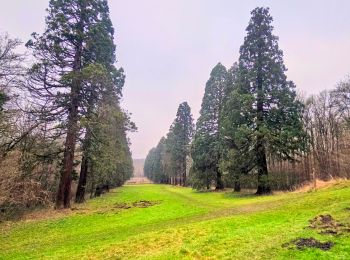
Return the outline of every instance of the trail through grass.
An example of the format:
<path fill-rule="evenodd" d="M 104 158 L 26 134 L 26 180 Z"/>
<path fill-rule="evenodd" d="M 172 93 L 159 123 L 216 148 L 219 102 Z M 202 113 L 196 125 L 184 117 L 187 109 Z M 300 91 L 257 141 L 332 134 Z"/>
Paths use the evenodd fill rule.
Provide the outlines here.
<path fill-rule="evenodd" d="M 188 188 L 174 187 L 166 185 L 141 185 L 127 186 L 114 190 L 103 197 L 91 200 L 66 214 L 59 214 L 53 218 L 37 218 L 30 220 L 0 224 L 0 259 L 171 259 L 350 259 L 350 232 L 339 235 L 323 235 L 315 230 L 308 228 L 309 220 L 320 214 L 330 214 L 338 221 L 346 225 L 350 225 L 350 182 L 342 182 L 332 187 L 309 193 L 286 193 L 270 196 L 244 196 L 227 192 L 210 192 L 204 193 L 196 192 Z M 333 241 L 335 246 L 328 251 L 313 248 L 302 250 L 294 248 L 282 247 L 283 244 L 300 237 L 306 238 L 312 237 L 321 241 Z M 140 201 L 152 202 L 152 206 L 141 203 Z"/>

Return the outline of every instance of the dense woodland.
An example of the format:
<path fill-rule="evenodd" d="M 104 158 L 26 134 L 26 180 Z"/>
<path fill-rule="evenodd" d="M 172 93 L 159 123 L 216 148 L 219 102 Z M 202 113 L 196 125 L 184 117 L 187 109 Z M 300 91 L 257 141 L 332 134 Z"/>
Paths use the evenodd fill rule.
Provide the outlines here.
<path fill-rule="evenodd" d="M 328 180 L 332 178 L 349 178 L 350 133 L 349 129 L 350 111 L 350 80 L 343 80 L 336 84 L 332 91 L 325 91 L 317 95 L 306 97 L 296 91 L 296 85 L 286 77 L 282 50 L 278 47 L 278 37 L 273 34 L 272 18 L 268 8 L 256 8 L 251 13 L 251 19 L 246 30 L 246 34 L 239 52 L 239 59 L 227 70 L 220 62 L 213 68 L 206 84 L 199 117 L 194 130 L 190 108 L 186 102 L 180 105 L 174 121 L 166 137 L 162 137 L 157 146 L 149 151 L 144 168 L 145 175 L 155 182 L 189 186 L 198 189 L 222 189 L 228 186 L 239 192 L 242 188 L 256 189 L 256 194 L 267 194 L 274 190 L 290 190 L 317 179 Z"/>
<path fill-rule="evenodd" d="M 54 202 L 56 209 L 69 208 L 72 198 L 79 204 L 87 197 L 99 196 L 104 190 L 121 185 L 132 176 L 133 167 L 127 132 L 136 130 L 135 124 L 131 122 L 129 114 L 120 107 L 125 76 L 123 69 L 116 67 L 116 47 L 114 43 L 114 31 L 109 15 L 107 0 L 51 0 L 47 10 L 46 27 L 43 33 L 33 33 L 25 45 L 27 49 L 26 55 L 19 53 L 17 48 L 23 44 L 20 40 L 10 38 L 5 32 L 0 35 L 0 195 L 0 205 L 1 217 L 17 213 L 21 210 L 39 206 L 47 206 Z"/>

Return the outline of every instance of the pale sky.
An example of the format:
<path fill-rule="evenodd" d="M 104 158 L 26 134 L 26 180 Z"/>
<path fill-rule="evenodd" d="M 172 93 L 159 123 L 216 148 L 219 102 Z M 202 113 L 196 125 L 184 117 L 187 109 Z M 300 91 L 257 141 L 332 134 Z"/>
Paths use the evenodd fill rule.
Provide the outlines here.
<path fill-rule="evenodd" d="M 206 82 L 213 67 L 219 62 L 228 67 L 238 59 L 239 48 L 243 41 L 251 10 L 258 6 L 268 6 L 274 19 L 275 35 L 280 37 L 279 46 L 284 51 L 285 63 L 288 69 L 287 76 L 296 83 L 298 89 L 309 94 L 317 93 L 322 90 L 333 88 L 336 83 L 350 74 L 350 0 L 275 0 L 267 1 L 245 0 L 109 0 L 111 19 L 116 30 L 115 41 L 117 48 L 118 65 L 124 68 L 126 76 L 122 106 L 132 113 L 132 120 L 138 125 L 138 132 L 129 135 L 131 139 L 133 158 L 144 158 L 149 150 L 157 144 L 160 138 L 166 134 L 175 116 L 178 105 L 185 100 L 191 105 L 193 116 L 197 118 Z M 33 32 L 43 33 L 45 10 L 48 6 L 48 0 L 0 0 L 0 32 L 8 32 L 11 37 L 19 38 L 25 43 Z"/>

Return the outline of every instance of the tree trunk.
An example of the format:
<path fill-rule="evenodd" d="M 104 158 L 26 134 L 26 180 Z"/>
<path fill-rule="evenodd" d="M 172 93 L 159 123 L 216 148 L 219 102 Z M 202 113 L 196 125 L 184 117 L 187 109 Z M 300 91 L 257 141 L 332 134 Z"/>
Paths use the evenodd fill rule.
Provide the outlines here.
<path fill-rule="evenodd" d="M 90 198 L 91 200 L 93 198 L 95 186 L 93 181 L 91 184 Z"/>
<path fill-rule="evenodd" d="M 208 170 L 206 170 L 206 182 L 207 190 L 211 189 L 210 188 L 210 183 Z"/>
<path fill-rule="evenodd" d="M 183 183 L 182 184 L 185 188 L 186 184 L 186 176 L 187 178 L 186 173 L 186 160 L 185 158 L 183 165 Z"/>
<path fill-rule="evenodd" d="M 222 179 L 222 175 L 219 169 L 215 170 L 217 171 L 216 186 L 216 190 L 219 190 L 224 189 L 224 185 Z"/>
<path fill-rule="evenodd" d="M 268 172 L 267 165 L 265 148 L 264 146 L 260 144 L 257 149 L 257 157 L 258 177 L 258 186 L 256 194 L 260 195 L 265 194 L 269 194 L 271 193 L 271 189 L 269 183 L 268 176 Z M 259 144 L 262 141 L 258 141 Z"/>
<path fill-rule="evenodd" d="M 67 136 L 66 136 L 64 152 L 63 165 L 62 167 L 59 185 L 56 197 L 56 203 L 55 208 L 58 209 L 66 208 L 70 208 L 72 175 L 74 164 L 74 155 L 77 136 L 78 130 L 78 113 L 80 94 L 80 81 L 76 75 L 72 82 L 70 96 L 70 101 L 68 113 Z M 73 72 L 80 72 L 81 68 L 82 48 L 82 41 L 78 42 L 76 52 L 74 57 Z M 81 23 L 79 26 L 80 27 L 84 26 Z"/>
<path fill-rule="evenodd" d="M 238 173 L 235 177 L 234 182 L 234 192 L 240 192 L 241 190 L 241 185 L 239 176 Z"/>
<path fill-rule="evenodd" d="M 256 194 L 260 195 L 263 194 L 271 194 L 271 189 L 269 184 L 268 175 L 267 161 L 266 156 L 266 151 L 264 141 L 264 136 L 261 131 L 261 127 L 264 122 L 264 99 L 263 86 L 262 73 L 259 69 L 257 80 L 257 135 L 256 154 L 258 174 L 258 186 Z"/>
<path fill-rule="evenodd" d="M 82 159 L 80 175 L 79 176 L 79 181 L 76 194 L 75 202 L 78 203 L 83 203 L 85 200 L 85 194 L 87 178 L 88 166 L 88 160 L 84 154 L 82 158 Z"/>
<path fill-rule="evenodd" d="M 74 155 L 76 140 L 77 131 L 77 127 L 78 105 L 72 105 L 70 113 L 69 112 L 68 129 L 65 145 L 63 163 L 63 167 L 61 173 L 59 185 L 56 198 L 56 204 L 55 209 L 70 208 L 71 192 L 71 185 L 73 168 L 74 160 Z M 74 102 L 75 104 L 78 102 Z"/>
<path fill-rule="evenodd" d="M 75 202 L 78 203 L 82 203 L 85 201 L 85 197 L 86 185 L 88 175 L 89 161 L 90 157 L 89 156 L 92 135 L 90 126 L 88 125 L 86 129 L 86 132 L 83 144 L 83 155 L 82 157 L 81 168 L 79 176 L 79 180 L 76 195 Z M 93 103 L 93 99 L 91 97 L 89 100 L 89 106 L 87 116 L 89 118 L 91 118 L 92 112 Z"/>

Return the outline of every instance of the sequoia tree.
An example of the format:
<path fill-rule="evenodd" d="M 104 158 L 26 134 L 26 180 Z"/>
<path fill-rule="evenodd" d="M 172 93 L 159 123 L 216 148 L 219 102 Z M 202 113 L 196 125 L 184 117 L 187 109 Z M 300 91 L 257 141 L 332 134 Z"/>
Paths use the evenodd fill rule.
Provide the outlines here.
<path fill-rule="evenodd" d="M 121 110 L 118 99 L 115 96 L 111 95 L 109 96 L 104 96 L 103 98 L 99 103 L 96 113 L 90 122 L 89 129 L 93 137 L 90 140 L 90 144 L 87 150 L 83 153 L 89 157 L 86 158 L 87 176 L 86 183 L 90 185 L 90 190 L 92 195 L 96 187 L 103 185 L 107 185 L 110 187 L 117 187 L 122 185 L 125 181 L 131 177 L 133 169 L 131 154 L 129 147 L 129 141 L 125 132 L 136 129 L 135 125 L 131 122 L 127 113 Z"/>
<path fill-rule="evenodd" d="M 166 140 L 163 136 L 156 147 L 151 149 L 148 154 L 145 160 L 144 167 L 144 172 L 145 176 L 149 178 L 151 180 L 156 183 L 165 183 L 167 182 L 167 178 L 166 174 L 164 170 L 164 163 L 165 159 L 164 157 L 166 150 Z"/>
<path fill-rule="evenodd" d="M 177 112 L 176 117 L 172 125 L 171 125 L 169 133 L 167 137 L 167 148 L 171 156 L 171 159 L 175 175 L 176 173 L 176 178 L 179 178 L 179 184 L 185 186 L 186 184 L 186 179 L 187 157 L 189 154 L 189 146 L 193 136 L 194 130 L 193 118 L 191 112 L 191 110 L 187 102 L 184 102 L 179 105 Z"/>
<path fill-rule="evenodd" d="M 82 104 L 81 121 L 81 126 L 84 130 L 84 136 L 82 140 L 82 158 L 75 202 L 79 203 L 83 202 L 85 194 L 88 175 L 91 171 L 90 167 L 92 163 L 92 159 L 98 150 L 93 148 L 94 142 L 101 142 L 108 143 L 100 139 L 96 138 L 96 133 L 93 133 L 93 128 L 98 129 L 97 125 L 102 123 L 99 120 L 98 113 L 104 105 L 104 110 L 113 110 L 114 112 L 109 113 L 110 117 L 104 119 L 103 125 L 107 122 L 113 123 L 114 114 L 122 113 L 120 110 L 119 100 L 121 93 L 121 89 L 124 82 L 124 77 L 122 71 L 116 69 L 110 64 L 106 64 L 102 61 L 97 60 L 95 64 L 87 66 L 86 68 L 82 70 L 82 83 L 84 87 Z M 124 124 L 124 120 L 119 120 L 120 126 Z M 106 136 L 107 139 L 114 134 L 110 132 L 110 136 Z"/>
<path fill-rule="evenodd" d="M 94 142 L 99 142 L 102 140 L 97 140 L 92 132 L 92 126 L 96 126 L 96 117 L 99 101 L 103 99 L 103 96 L 108 96 L 113 99 L 110 107 L 114 107 L 119 111 L 119 100 L 122 94 L 122 88 L 124 84 L 124 78 L 123 69 L 118 69 L 115 67 L 116 59 L 115 51 L 116 47 L 114 43 L 114 29 L 110 20 L 107 2 L 104 2 L 100 9 L 100 19 L 91 29 L 88 39 L 88 43 L 86 48 L 89 55 L 87 57 L 87 63 L 95 64 L 89 66 L 89 70 L 86 69 L 85 75 L 83 77 L 85 85 L 84 98 L 82 103 L 85 134 L 82 143 L 83 152 L 78 184 L 75 201 L 78 203 L 84 202 L 88 173 L 92 170 L 88 168 L 92 165 L 93 152 L 95 151 L 92 147 Z"/>
<path fill-rule="evenodd" d="M 210 179 L 208 176 L 214 177 L 216 184 L 216 189 L 222 189 L 224 188 L 221 171 L 219 167 L 219 162 L 221 158 L 221 137 L 220 133 L 221 123 L 221 112 L 227 86 L 227 80 L 228 76 L 226 68 L 219 62 L 213 69 L 207 82 L 204 95 L 201 106 L 200 115 L 196 124 L 196 130 L 191 153 L 193 161 L 193 171 L 196 177 L 194 178 L 205 179 L 206 186 L 209 186 Z M 211 172 L 215 174 L 210 174 Z"/>
<path fill-rule="evenodd" d="M 30 70 L 30 79 L 27 85 L 37 103 L 42 106 L 36 111 L 40 113 L 41 119 L 56 125 L 60 134 L 65 134 L 64 151 L 60 181 L 56 198 L 56 208 L 70 207 L 72 174 L 74 169 L 74 156 L 79 130 L 79 122 L 83 108 L 84 93 L 92 84 L 83 84 L 83 71 L 93 63 L 103 60 L 108 64 L 112 64 L 114 60 L 113 52 L 114 46 L 111 42 L 113 31 L 108 15 L 108 5 L 106 0 L 50 0 L 48 12 L 46 19 L 46 28 L 42 36 L 33 32 L 33 39 L 28 42 L 27 46 L 32 49 L 36 62 Z M 106 69 L 110 73 L 110 68 Z"/>
<path fill-rule="evenodd" d="M 223 127 L 223 131 L 226 140 L 234 154 L 236 165 L 242 171 L 247 173 L 254 169 L 257 169 L 258 181 L 257 194 L 264 194 L 272 192 L 269 183 L 267 158 L 268 154 L 279 159 L 288 160 L 293 160 L 298 151 L 303 148 L 302 144 L 305 136 L 301 121 L 301 117 L 303 106 L 296 98 L 295 86 L 293 82 L 288 80 L 285 74 L 286 68 L 283 62 L 283 54 L 278 45 L 278 37 L 273 35 L 272 19 L 268 8 L 256 8 L 251 12 L 252 16 L 246 30 L 247 34 L 240 49 L 239 66 L 234 86 L 225 106 L 225 121 Z"/>

